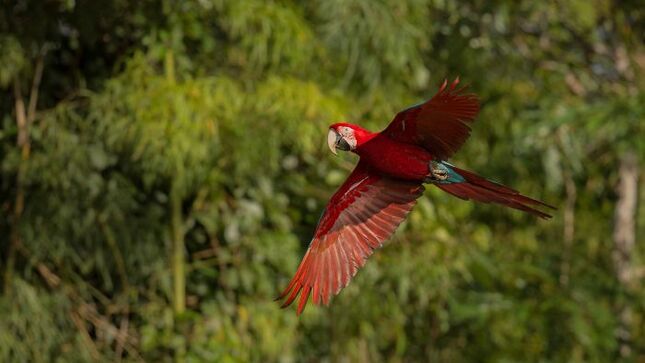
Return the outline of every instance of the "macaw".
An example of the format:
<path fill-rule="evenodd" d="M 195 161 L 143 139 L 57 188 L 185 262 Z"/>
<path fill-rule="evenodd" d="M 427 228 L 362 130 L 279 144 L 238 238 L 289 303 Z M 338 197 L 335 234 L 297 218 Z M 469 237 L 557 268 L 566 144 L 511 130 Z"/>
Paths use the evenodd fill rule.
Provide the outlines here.
<path fill-rule="evenodd" d="M 296 313 L 300 316 L 311 294 L 314 304 L 328 304 L 331 295 L 337 295 L 364 264 L 369 256 L 387 240 L 406 217 L 424 191 L 424 184 L 431 184 L 461 199 L 500 204 L 546 219 L 552 217 L 534 207 L 553 207 L 541 201 L 524 196 L 515 190 L 453 165 L 446 161 L 461 147 L 470 135 L 471 125 L 479 111 L 479 103 L 476 95 L 463 93 L 466 87 L 458 87 L 458 78 L 449 87 L 446 80 L 430 100 L 399 112 L 383 131 L 375 133 L 350 123 L 334 123 L 329 128 L 327 144 L 334 155 L 338 150 L 354 152 L 360 159 L 354 170 L 331 198 L 318 223 L 312 240 L 292 280 L 276 300 L 286 299 L 281 307 L 287 307 L 300 295 Z"/>

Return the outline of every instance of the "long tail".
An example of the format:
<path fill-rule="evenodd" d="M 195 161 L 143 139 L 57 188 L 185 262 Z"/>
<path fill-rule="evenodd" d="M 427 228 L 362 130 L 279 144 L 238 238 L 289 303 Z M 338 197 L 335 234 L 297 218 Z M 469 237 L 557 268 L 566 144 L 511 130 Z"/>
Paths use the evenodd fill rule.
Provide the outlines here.
<path fill-rule="evenodd" d="M 449 169 L 449 175 L 452 174 L 445 182 L 439 181 L 433 183 L 438 187 L 448 193 L 465 200 L 471 199 L 477 201 L 487 203 L 494 203 L 503 205 L 526 212 L 545 219 L 551 218 L 552 216 L 533 207 L 540 206 L 555 209 L 556 208 L 543 202 L 521 195 L 518 191 L 495 182 L 486 179 L 472 172 L 457 168 L 445 162 L 441 162 L 442 165 Z"/>

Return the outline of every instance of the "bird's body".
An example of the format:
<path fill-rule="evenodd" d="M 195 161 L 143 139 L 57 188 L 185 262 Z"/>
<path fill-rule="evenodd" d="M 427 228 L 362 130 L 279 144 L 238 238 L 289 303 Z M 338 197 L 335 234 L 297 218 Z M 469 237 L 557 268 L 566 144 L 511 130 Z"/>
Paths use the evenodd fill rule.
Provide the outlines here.
<path fill-rule="evenodd" d="M 416 145 L 397 142 L 385 134 L 375 133 L 371 139 L 355 149 L 355 151 L 367 165 L 371 166 L 377 173 L 394 178 L 421 182 L 430 174 L 429 163 L 432 159 L 432 155 L 423 148 Z"/>
<path fill-rule="evenodd" d="M 445 161 L 464 144 L 470 133 L 470 126 L 479 110 L 479 103 L 474 95 L 463 93 L 464 88 L 457 89 L 458 79 L 449 86 L 445 82 L 433 98 L 422 104 L 411 107 L 399 113 L 385 130 L 376 134 L 354 124 L 338 123 L 330 126 L 327 143 L 334 154 L 337 149 L 354 152 L 361 158 L 354 170 L 331 198 L 319 222 L 309 247 L 294 277 L 278 299 L 287 298 L 282 307 L 288 306 L 300 295 L 297 312 L 301 314 L 311 294 L 314 304 L 328 303 L 330 296 L 338 293 L 365 263 L 367 258 L 391 236 L 410 211 L 424 191 L 424 184 L 433 184 L 448 193 L 463 199 L 505 205 L 546 219 L 552 217 L 534 207 L 541 206 L 553 208 L 540 201 L 524 196 L 512 189 L 450 164 Z"/>

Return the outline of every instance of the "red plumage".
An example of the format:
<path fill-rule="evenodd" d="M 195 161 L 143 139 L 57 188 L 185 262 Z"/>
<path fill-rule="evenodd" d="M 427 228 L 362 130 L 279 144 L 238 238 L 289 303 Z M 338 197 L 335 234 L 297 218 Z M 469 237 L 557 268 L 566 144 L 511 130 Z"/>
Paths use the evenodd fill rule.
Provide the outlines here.
<path fill-rule="evenodd" d="M 500 204 L 532 214 L 545 219 L 551 218 L 551 215 L 545 213 L 533 207 L 540 206 L 551 208 L 553 207 L 540 201 L 521 195 L 518 191 L 495 182 L 486 179 L 474 173 L 456 167 L 452 167 L 458 174 L 465 178 L 466 182 L 450 184 L 436 184 L 437 187 L 453 195 L 465 200 L 473 200 L 485 203 L 495 203 Z"/>
<path fill-rule="evenodd" d="M 397 114 L 392 122 L 382 133 L 401 143 L 407 143 L 422 146 L 435 158 L 445 160 L 454 154 L 469 137 L 471 129 L 469 125 L 473 122 L 479 110 L 479 103 L 477 97 L 472 94 L 463 94 L 467 87 L 458 88 L 459 77 L 448 87 L 448 81 L 444 81 L 437 94 L 430 100 L 422 104 L 411 107 Z"/>
<path fill-rule="evenodd" d="M 293 302 L 300 292 L 298 315 L 303 310 L 310 293 L 313 291 L 313 302 L 328 304 L 330 295 L 335 294 L 345 287 L 375 249 L 391 236 L 396 228 L 405 218 L 425 188 L 419 183 L 380 177 L 370 173 L 368 168 L 364 162 L 360 162 L 346 181 L 332 197 L 319 223 L 309 248 L 289 285 L 278 298 L 287 298 L 283 304 L 284 308 Z"/>
<path fill-rule="evenodd" d="M 337 149 L 354 152 L 360 156 L 360 161 L 348 178 L 330 200 L 319 222 L 310 245 L 293 278 L 277 299 L 286 299 L 281 307 L 289 306 L 300 295 L 297 310 L 298 315 L 302 312 L 311 294 L 314 304 L 328 304 L 330 297 L 339 293 L 363 265 L 369 256 L 391 236 L 410 211 L 424 191 L 423 183 L 430 183 L 459 198 L 500 204 L 544 218 L 551 216 L 535 208 L 539 206 L 554 208 L 542 202 L 525 196 L 512 189 L 443 162 L 460 148 L 470 135 L 470 126 L 479 111 L 479 104 L 476 96 L 464 93 L 465 87 L 457 88 L 459 81 L 457 78 L 450 86 L 445 81 L 435 96 L 425 103 L 411 107 L 397 114 L 388 127 L 380 133 L 373 133 L 356 125 L 345 123 L 331 124 L 327 142 L 335 154 Z"/>

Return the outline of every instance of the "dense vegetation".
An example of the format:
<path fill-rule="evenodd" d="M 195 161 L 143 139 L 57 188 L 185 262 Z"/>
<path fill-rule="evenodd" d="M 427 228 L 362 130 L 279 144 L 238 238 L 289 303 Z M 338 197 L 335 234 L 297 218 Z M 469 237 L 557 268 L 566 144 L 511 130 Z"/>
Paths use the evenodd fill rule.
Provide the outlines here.
<path fill-rule="evenodd" d="M 645 360 L 645 219 L 642 212 L 645 150 L 644 22 L 642 4 L 636 0 L 497 1 L 405 0 L 239 0 L 132 1 L 122 0 L 4 0 L 0 12 L 0 352 L 0 362 L 98 361 L 333 362 L 463 362 L 632 362 Z M 482 99 L 483 107 L 471 138 L 452 162 L 495 178 L 559 207 L 552 220 L 544 221 L 504 208 L 463 202 L 430 187 L 399 232 L 327 308 L 309 307 L 299 319 L 292 310 L 280 310 L 273 299 L 294 273 L 324 204 L 357 160 L 354 156 L 333 157 L 325 147 L 326 125 L 342 120 L 358 122 L 375 130 L 383 128 L 397 111 L 431 96 L 444 78 L 460 75 Z"/>

